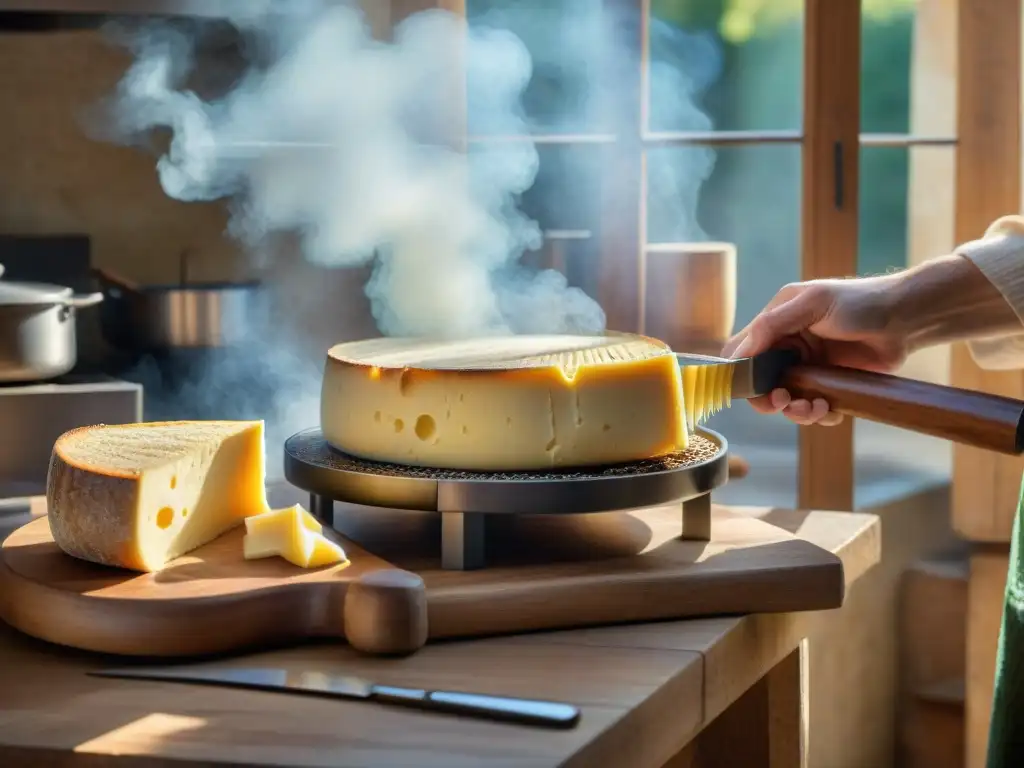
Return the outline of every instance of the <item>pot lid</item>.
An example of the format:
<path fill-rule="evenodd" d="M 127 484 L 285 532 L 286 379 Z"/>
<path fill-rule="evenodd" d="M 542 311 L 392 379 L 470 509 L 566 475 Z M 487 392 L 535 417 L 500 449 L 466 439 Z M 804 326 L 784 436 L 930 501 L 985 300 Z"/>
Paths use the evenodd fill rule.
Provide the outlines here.
<path fill-rule="evenodd" d="M 72 288 L 53 284 L 9 281 L 0 280 L 0 305 L 49 304 L 60 303 L 73 294 Z"/>

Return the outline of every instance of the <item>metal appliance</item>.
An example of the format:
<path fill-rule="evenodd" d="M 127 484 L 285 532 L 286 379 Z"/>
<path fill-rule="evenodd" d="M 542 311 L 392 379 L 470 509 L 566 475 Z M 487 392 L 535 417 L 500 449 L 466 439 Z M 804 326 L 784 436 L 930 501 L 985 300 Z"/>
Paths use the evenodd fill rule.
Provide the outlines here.
<path fill-rule="evenodd" d="M 132 353 L 165 352 L 187 349 L 213 349 L 240 345 L 250 337 L 253 318 L 264 316 L 268 310 L 265 291 L 259 281 L 203 283 L 192 282 L 189 278 L 187 254 L 181 254 L 180 281 L 173 285 L 139 285 L 107 270 L 94 269 L 105 300 L 100 310 L 100 319 L 104 337 L 115 347 Z"/>
<path fill-rule="evenodd" d="M 25 497 L 45 493 L 47 472 L 53 444 L 61 433 L 77 427 L 99 423 L 116 424 L 142 420 L 143 390 L 141 385 L 102 375 L 69 374 L 50 382 L 0 386 L 0 431 L 9 438 L 0 442 L 0 498 Z"/>
<path fill-rule="evenodd" d="M 98 293 L 76 296 L 70 287 L 44 283 L 15 282 L 0 280 L 0 383 L 25 382 L 49 380 L 74 370 L 78 360 L 77 310 L 96 305 L 104 298 Z"/>
<path fill-rule="evenodd" d="M 47 471 L 53 443 L 61 433 L 77 427 L 99 423 L 123 423 L 141 420 L 143 410 L 143 386 L 113 376 L 106 366 L 106 355 L 95 334 L 98 306 L 75 311 L 78 316 L 73 338 L 61 337 L 67 356 L 77 358 L 71 370 L 42 381 L 0 381 L 0 430 L 9 438 L 0 443 L 0 500 L 11 501 L 45 493 Z M 12 289 L 35 283 L 44 283 L 62 286 L 61 294 L 89 294 L 93 289 L 90 267 L 90 244 L 88 236 L 68 234 L 55 236 L 0 234 L 0 262 L 5 267 L 0 282 Z M 0 514 L 17 509 L 19 505 L 4 503 Z"/>
<path fill-rule="evenodd" d="M 344 521 L 334 516 L 334 501 L 415 512 L 431 511 L 441 513 L 441 567 L 450 570 L 467 570 L 486 567 L 486 524 L 489 516 L 524 514 L 538 515 L 583 514 L 626 510 L 678 502 L 681 506 L 682 537 L 697 540 L 710 540 L 711 492 L 728 480 L 728 443 L 723 436 L 705 428 L 692 435 L 688 450 L 657 459 L 590 469 L 496 473 L 454 471 L 385 464 L 350 457 L 331 449 L 318 428 L 296 433 L 284 445 L 284 473 L 289 483 L 310 493 L 310 510 L 318 519 L 356 541 L 359 535 L 345 530 Z"/>

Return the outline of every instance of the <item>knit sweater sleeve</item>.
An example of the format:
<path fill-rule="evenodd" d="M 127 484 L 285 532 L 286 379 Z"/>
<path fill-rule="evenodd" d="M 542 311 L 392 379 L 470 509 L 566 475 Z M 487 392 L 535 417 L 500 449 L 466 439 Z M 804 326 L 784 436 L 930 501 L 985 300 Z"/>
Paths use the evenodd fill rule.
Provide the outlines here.
<path fill-rule="evenodd" d="M 977 364 L 983 368 L 996 370 L 1024 368 L 1024 216 L 1011 215 L 1003 217 L 994 222 L 980 239 L 962 244 L 956 249 L 957 253 L 971 260 L 993 284 L 1010 305 L 1022 323 L 1021 331 L 1015 334 L 979 339 L 968 342 L 969 349 Z"/>

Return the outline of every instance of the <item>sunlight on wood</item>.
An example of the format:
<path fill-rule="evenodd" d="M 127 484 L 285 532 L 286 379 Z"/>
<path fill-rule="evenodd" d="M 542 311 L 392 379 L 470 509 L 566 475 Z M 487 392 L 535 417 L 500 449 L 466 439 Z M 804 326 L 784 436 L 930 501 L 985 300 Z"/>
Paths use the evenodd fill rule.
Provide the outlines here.
<path fill-rule="evenodd" d="M 122 754 L 145 754 L 159 746 L 170 737 L 203 728 L 207 724 L 205 719 L 164 713 L 153 713 L 76 746 L 74 752 L 88 752 Z"/>

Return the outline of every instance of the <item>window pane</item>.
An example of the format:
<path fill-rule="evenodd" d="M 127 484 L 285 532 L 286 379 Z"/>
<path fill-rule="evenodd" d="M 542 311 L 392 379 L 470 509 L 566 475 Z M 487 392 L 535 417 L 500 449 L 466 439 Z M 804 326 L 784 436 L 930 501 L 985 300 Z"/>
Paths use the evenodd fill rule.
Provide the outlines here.
<path fill-rule="evenodd" d="M 876 1 L 862 4 L 861 77 L 861 130 L 865 132 L 894 133 L 906 133 L 909 129 L 909 98 L 910 64 L 916 3 L 912 0 L 888 0 L 881 2 Z"/>
<path fill-rule="evenodd" d="M 860 151 L 859 215 L 858 230 L 858 274 L 878 274 L 907 266 L 908 169 L 909 154 L 906 148 L 862 147 Z"/>
<path fill-rule="evenodd" d="M 650 128 L 657 131 L 706 130 L 798 130 L 801 122 L 803 0 L 779 0 L 755 5 L 738 0 L 653 0 L 650 28 Z M 552 132 L 604 132 L 616 123 L 612 114 L 638 83 L 639 63 L 635 47 L 638 3 L 632 0 L 615 3 L 592 0 L 469 0 L 466 11 L 471 24 L 512 30 L 524 43 L 532 59 L 532 73 L 524 95 L 525 112 L 534 130 Z M 488 76 L 479 55 L 470 65 L 470 78 Z M 470 115 L 470 133 L 488 129 L 478 115 Z"/>
<path fill-rule="evenodd" d="M 950 251 L 953 246 L 954 195 L 953 191 L 954 149 L 950 147 L 918 147 L 910 148 L 863 148 L 861 154 L 859 273 L 866 274 L 904 267 Z M 953 448 L 950 442 L 859 419 L 855 427 L 855 506 L 868 508 L 949 481 Z M 945 346 L 921 351 L 910 358 L 898 375 L 943 384 L 949 382 L 949 348 Z"/>
<path fill-rule="evenodd" d="M 580 288 L 593 298 L 598 296 L 598 271 L 592 267 L 599 257 L 601 170 L 602 155 L 599 147 L 591 145 L 557 146 L 539 145 L 537 149 L 539 157 L 539 168 L 535 183 L 522 197 L 520 207 L 525 214 L 537 222 L 544 235 L 542 248 L 523 254 L 522 263 L 539 269 L 552 268 L 564 274 L 569 284 Z"/>
<path fill-rule="evenodd" d="M 618 50 L 613 44 L 621 35 L 609 14 L 603 11 L 601 3 L 577 0 L 467 0 L 467 17 L 472 27 L 508 30 L 517 36 L 530 54 L 530 76 L 523 95 L 523 106 L 533 131 L 566 133 L 607 130 L 601 115 L 604 89 L 607 84 L 604 75 L 605 56 L 609 50 Z M 491 50 L 485 58 L 481 48 L 471 52 L 469 67 L 470 89 L 485 88 L 495 75 L 495 70 L 507 70 L 513 63 L 497 59 Z M 487 116 L 470 108 L 469 133 L 491 132 L 485 122 Z M 624 73 L 617 86 L 628 87 Z"/>
<path fill-rule="evenodd" d="M 802 116 L 803 0 L 773 0 L 756 4 L 739 0 L 653 0 L 651 34 L 651 129 L 658 131 L 687 130 L 799 130 Z M 693 113 L 677 98 L 681 90 L 692 92 L 711 125 L 700 126 Z"/>
<path fill-rule="evenodd" d="M 649 151 L 648 239 L 653 245 L 677 241 L 723 241 L 735 244 L 737 251 L 735 329 L 747 324 L 780 287 L 799 278 L 800 204 L 800 150 L 797 146 L 763 145 L 721 148 L 708 158 L 708 151 L 695 148 L 661 148 Z M 797 486 L 797 428 L 784 418 L 759 415 L 745 403 L 736 403 L 710 420 L 707 425 L 726 436 L 734 452 L 750 460 L 752 470 L 746 479 L 727 484 L 715 497 L 724 503 L 795 506 Z M 671 279 L 671 269 L 665 266 L 665 258 L 686 259 L 686 254 L 673 253 L 663 246 L 647 256 L 649 310 L 647 331 L 684 350 L 687 344 L 704 343 L 690 337 L 673 338 L 672 323 L 686 302 L 695 301 L 701 290 L 697 285 L 681 285 L 675 303 L 651 300 L 661 283 Z M 704 169 L 710 158 L 714 160 L 710 177 L 701 189 L 695 212 L 691 202 L 697 195 L 693 180 L 696 170 Z"/>
<path fill-rule="evenodd" d="M 862 130 L 868 132 L 908 133 L 919 136 L 953 136 L 955 132 L 955 86 L 956 4 L 940 0 L 875 0 L 863 3 Z M 955 150 L 951 147 L 917 147 L 908 148 L 862 148 L 860 155 L 860 209 L 858 273 L 873 274 L 912 265 L 950 250 L 953 246 Z M 951 469 L 951 443 L 859 419 L 855 426 L 856 476 L 855 505 L 865 508 L 948 481 Z M 921 351 L 910 358 L 899 373 L 909 378 L 944 383 L 949 382 L 949 348 L 941 347 Z"/>
<path fill-rule="evenodd" d="M 917 135 L 952 136 L 955 132 L 955 104 L 957 4 L 946 0 L 864 0 L 862 7 L 862 45 L 861 130 L 867 133 L 912 133 Z"/>

